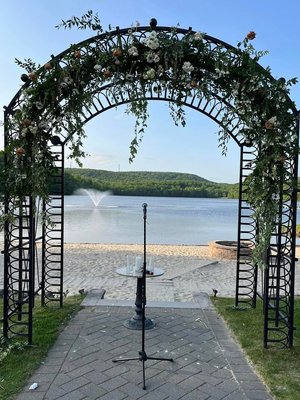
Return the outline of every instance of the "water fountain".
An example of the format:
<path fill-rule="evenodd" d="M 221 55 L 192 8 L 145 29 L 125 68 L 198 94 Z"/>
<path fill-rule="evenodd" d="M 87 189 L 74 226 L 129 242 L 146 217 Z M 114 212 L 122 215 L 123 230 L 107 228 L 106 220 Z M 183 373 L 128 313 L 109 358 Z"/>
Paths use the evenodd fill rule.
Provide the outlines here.
<path fill-rule="evenodd" d="M 111 195 L 111 192 L 109 191 L 102 192 L 95 189 L 88 188 L 86 189 L 83 188 L 76 190 L 77 191 L 73 194 L 80 195 L 85 195 L 89 196 L 90 199 L 96 208 L 97 208 L 105 196 Z"/>

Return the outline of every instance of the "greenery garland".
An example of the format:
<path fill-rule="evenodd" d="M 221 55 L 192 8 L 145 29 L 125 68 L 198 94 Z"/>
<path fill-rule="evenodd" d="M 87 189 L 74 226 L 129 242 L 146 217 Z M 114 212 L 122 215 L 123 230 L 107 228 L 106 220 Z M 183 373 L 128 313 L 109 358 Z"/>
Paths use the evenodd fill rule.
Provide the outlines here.
<path fill-rule="evenodd" d="M 53 137 L 63 132 L 72 133 L 70 144 L 71 156 L 80 166 L 80 158 L 85 155 L 82 149 L 82 140 L 85 136 L 83 125 L 82 109 L 92 103 L 95 86 L 101 87 L 105 83 L 111 84 L 111 96 L 118 99 L 123 92 L 130 91 L 131 99 L 127 111 L 136 117 L 134 137 L 130 146 L 130 163 L 134 158 L 145 131 L 148 116 L 146 94 L 150 87 L 158 91 L 168 88 L 177 101 L 170 103 L 170 111 L 175 123 L 185 125 L 185 114 L 182 106 L 187 96 L 198 94 L 209 99 L 213 98 L 212 93 L 218 93 L 230 106 L 223 116 L 219 134 L 220 146 L 224 154 L 229 136 L 228 130 L 232 120 L 238 116 L 240 120 L 240 133 L 246 142 L 257 149 L 257 156 L 252 166 L 253 173 L 246 180 L 246 197 L 254 209 L 259 228 L 259 237 L 254 250 L 254 260 L 261 265 L 265 264 L 262 256 L 268 245 L 276 223 L 284 183 L 294 186 L 293 169 L 290 162 L 298 153 L 298 143 L 294 105 L 288 97 L 289 89 L 298 80 L 272 79 L 269 68 L 264 69 L 256 63 L 267 52 L 257 52 L 251 43 L 256 33 L 251 32 L 234 48 L 224 46 L 221 42 L 213 44 L 204 33 L 191 31 L 179 37 L 176 28 L 168 33 L 155 30 L 156 21 L 152 20 L 148 31 L 144 36 L 138 35 L 138 27 L 129 29 L 127 42 L 111 40 L 108 32 L 106 47 L 96 42 L 72 45 L 60 61 L 54 59 L 42 66 L 34 63 L 31 59 L 16 62 L 27 71 L 21 78 L 26 83 L 22 89 L 23 100 L 19 108 L 7 116 L 5 130 L 9 132 L 6 153 L 7 164 L 5 172 L 6 191 L 19 205 L 28 194 L 47 200 L 49 193 L 49 172 L 56 163 L 49 144 Z M 58 27 L 67 28 L 91 29 L 99 34 L 103 32 L 98 16 L 89 11 L 82 18 L 74 17 L 61 23 Z M 12 214 L 2 216 L 2 221 L 12 218 Z"/>

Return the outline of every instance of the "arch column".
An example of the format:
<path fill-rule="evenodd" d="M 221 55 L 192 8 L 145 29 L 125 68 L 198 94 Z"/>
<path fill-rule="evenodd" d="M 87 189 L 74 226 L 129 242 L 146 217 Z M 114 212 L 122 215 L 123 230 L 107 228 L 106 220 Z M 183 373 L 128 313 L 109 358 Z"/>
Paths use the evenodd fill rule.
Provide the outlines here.
<path fill-rule="evenodd" d="M 14 214 L 14 220 L 11 224 L 6 223 L 5 240 L 4 275 L 4 299 L 3 322 L 3 331 L 4 337 L 18 336 L 27 337 L 28 344 L 32 344 L 32 315 L 34 304 L 34 298 L 36 291 L 36 283 L 38 279 L 36 275 L 36 268 L 37 264 L 36 255 L 36 238 L 35 215 L 34 211 L 35 205 L 35 198 L 28 196 L 20 206 L 16 210 Z M 9 208 L 12 200 L 8 200 L 5 206 Z"/>
<path fill-rule="evenodd" d="M 50 302 L 57 301 L 62 307 L 63 303 L 63 292 L 64 238 L 64 145 L 57 136 L 52 147 L 53 156 L 55 157 L 55 169 L 52 173 L 51 178 L 51 193 L 48 201 L 43 203 L 43 209 L 46 218 L 46 222 L 43 226 L 42 249 L 42 304 L 44 305 Z"/>
<path fill-rule="evenodd" d="M 242 304 L 247 304 L 251 307 L 256 307 L 257 285 L 257 266 L 253 265 L 251 258 L 251 249 L 255 246 L 256 238 L 256 224 L 253 216 L 254 210 L 249 206 L 245 194 L 244 183 L 246 178 L 253 170 L 252 165 L 256 155 L 256 148 L 242 144 L 240 148 L 240 166 L 239 189 L 238 214 L 238 235 L 236 281 L 235 303 L 236 307 Z"/>

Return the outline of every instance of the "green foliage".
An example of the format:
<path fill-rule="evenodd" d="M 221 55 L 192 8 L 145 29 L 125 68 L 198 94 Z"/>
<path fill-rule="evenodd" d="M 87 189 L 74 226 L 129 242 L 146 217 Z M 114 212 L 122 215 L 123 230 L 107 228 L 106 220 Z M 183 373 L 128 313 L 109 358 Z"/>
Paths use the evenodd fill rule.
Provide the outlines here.
<path fill-rule="evenodd" d="M 263 335 L 263 321 L 262 302 L 259 301 L 256 309 L 249 309 L 241 311 L 233 307 L 233 299 L 214 298 L 213 300 L 218 311 L 226 321 L 232 331 L 256 369 L 271 390 L 271 394 L 278 400 L 300 400 L 300 365 L 299 361 L 300 353 L 300 337 L 299 330 L 294 330 L 294 347 L 291 349 L 264 349 L 262 345 Z M 294 314 L 295 318 L 294 325 L 298 327 L 300 324 L 300 298 L 295 298 L 295 310 Z"/>
<path fill-rule="evenodd" d="M 92 188 L 101 191 L 111 191 L 116 195 L 146 196 L 199 197 L 210 198 L 227 197 L 234 198 L 236 185 L 217 183 L 211 182 L 196 175 L 183 173 L 171 172 L 114 172 L 101 170 L 87 169 L 66 169 L 65 174 L 65 194 L 73 194 L 76 189 L 83 188 Z"/>
<path fill-rule="evenodd" d="M 86 14 L 84 14 L 81 18 L 74 16 L 68 20 L 64 21 L 64 20 L 58 25 L 55 27 L 58 28 L 70 29 L 73 27 L 84 30 L 87 29 L 91 29 L 95 31 L 98 31 L 98 34 L 102 32 L 103 30 L 101 26 L 101 22 L 96 13 L 95 15 L 92 10 L 88 10 Z"/>

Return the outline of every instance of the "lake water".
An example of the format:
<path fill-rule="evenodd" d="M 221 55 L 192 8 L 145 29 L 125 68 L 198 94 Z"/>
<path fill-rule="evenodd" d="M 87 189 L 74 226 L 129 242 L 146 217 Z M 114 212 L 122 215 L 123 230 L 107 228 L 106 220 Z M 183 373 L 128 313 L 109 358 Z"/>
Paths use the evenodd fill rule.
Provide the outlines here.
<path fill-rule="evenodd" d="M 65 196 L 65 242 L 70 243 L 78 242 L 83 243 L 121 243 L 128 244 L 143 243 L 143 230 L 144 226 L 143 211 L 142 203 L 147 203 L 147 244 L 184 244 L 189 245 L 206 244 L 212 240 L 237 240 L 237 224 L 238 200 L 220 199 L 151 197 L 117 196 L 105 195 L 96 208 L 88 196 L 73 196 Z"/>
<path fill-rule="evenodd" d="M 142 203 L 147 203 L 147 243 L 151 244 L 200 245 L 206 245 L 209 241 L 218 240 L 237 240 L 237 232 L 238 200 L 226 199 L 183 198 L 122 196 L 104 195 L 96 208 L 87 195 L 65 196 L 65 243 L 142 244 L 144 223 Z M 3 241 L 3 232 L 0 232 L 0 240 Z M 298 222 L 300 217 L 300 212 L 298 208 Z M 300 245 L 300 239 L 297 239 L 297 244 Z"/>

